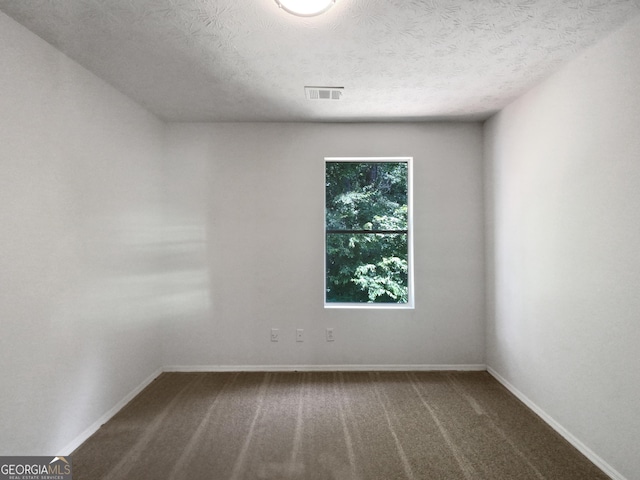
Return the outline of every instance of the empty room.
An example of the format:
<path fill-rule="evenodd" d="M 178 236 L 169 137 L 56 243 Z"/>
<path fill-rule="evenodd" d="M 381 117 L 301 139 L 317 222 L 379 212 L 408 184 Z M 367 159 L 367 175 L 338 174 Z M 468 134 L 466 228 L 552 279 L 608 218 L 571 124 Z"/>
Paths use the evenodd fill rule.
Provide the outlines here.
<path fill-rule="evenodd" d="M 640 3 L 636 0 L 59 0 L 0 0 L 0 479 L 243 479 L 304 480 L 479 479 L 640 480 L 640 98 Z"/>

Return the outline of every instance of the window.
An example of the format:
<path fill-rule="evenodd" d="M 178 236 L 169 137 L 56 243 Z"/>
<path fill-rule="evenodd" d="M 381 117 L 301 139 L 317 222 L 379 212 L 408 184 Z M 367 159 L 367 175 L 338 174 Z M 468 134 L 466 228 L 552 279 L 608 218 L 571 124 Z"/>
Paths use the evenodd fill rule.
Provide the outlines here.
<path fill-rule="evenodd" d="M 325 158 L 325 307 L 400 307 L 411 308 L 413 304 L 411 208 L 411 176 L 412 158 Z"/>

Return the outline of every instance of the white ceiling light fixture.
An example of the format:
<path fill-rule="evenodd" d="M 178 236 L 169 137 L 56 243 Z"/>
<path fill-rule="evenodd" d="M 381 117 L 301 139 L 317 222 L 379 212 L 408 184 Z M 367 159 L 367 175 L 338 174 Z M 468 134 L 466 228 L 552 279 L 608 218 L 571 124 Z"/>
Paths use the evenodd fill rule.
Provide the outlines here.
<path fill-rule="evenodd" d="M 315 16 L 325 12 L 335 3 L 335 0 L 275 0 L 279 7 L 291 14 L 299 16 L 308 17 Z"/>

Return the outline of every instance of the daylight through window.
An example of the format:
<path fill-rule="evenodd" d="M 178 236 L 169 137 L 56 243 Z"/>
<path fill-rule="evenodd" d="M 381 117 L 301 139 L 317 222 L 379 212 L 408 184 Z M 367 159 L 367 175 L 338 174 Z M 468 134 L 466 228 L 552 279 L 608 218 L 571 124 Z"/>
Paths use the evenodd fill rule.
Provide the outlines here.
<path fill-rule="evenodd" d="M 325 172 L 325 306 L 411 306 L 413 302 L 411 276 L 411 197 L 410 193 L 411 158 L 326 158 Z"/>

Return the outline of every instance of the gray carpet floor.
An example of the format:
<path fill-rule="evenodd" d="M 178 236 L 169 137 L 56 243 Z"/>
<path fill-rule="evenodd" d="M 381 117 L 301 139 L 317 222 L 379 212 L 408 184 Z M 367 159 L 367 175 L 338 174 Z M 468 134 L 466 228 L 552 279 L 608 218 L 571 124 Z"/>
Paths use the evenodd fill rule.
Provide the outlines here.
<path fill-rule="evenodd" d="M 245 479 L 304 480 L 484 479 L 491 480 L 539 479 L 580 480 L 608 478 L 486 372 L 293 372 L 285 373 L 163 373 L 72 454 L 74 480 L 120 479 L 231 480 Z"/>

